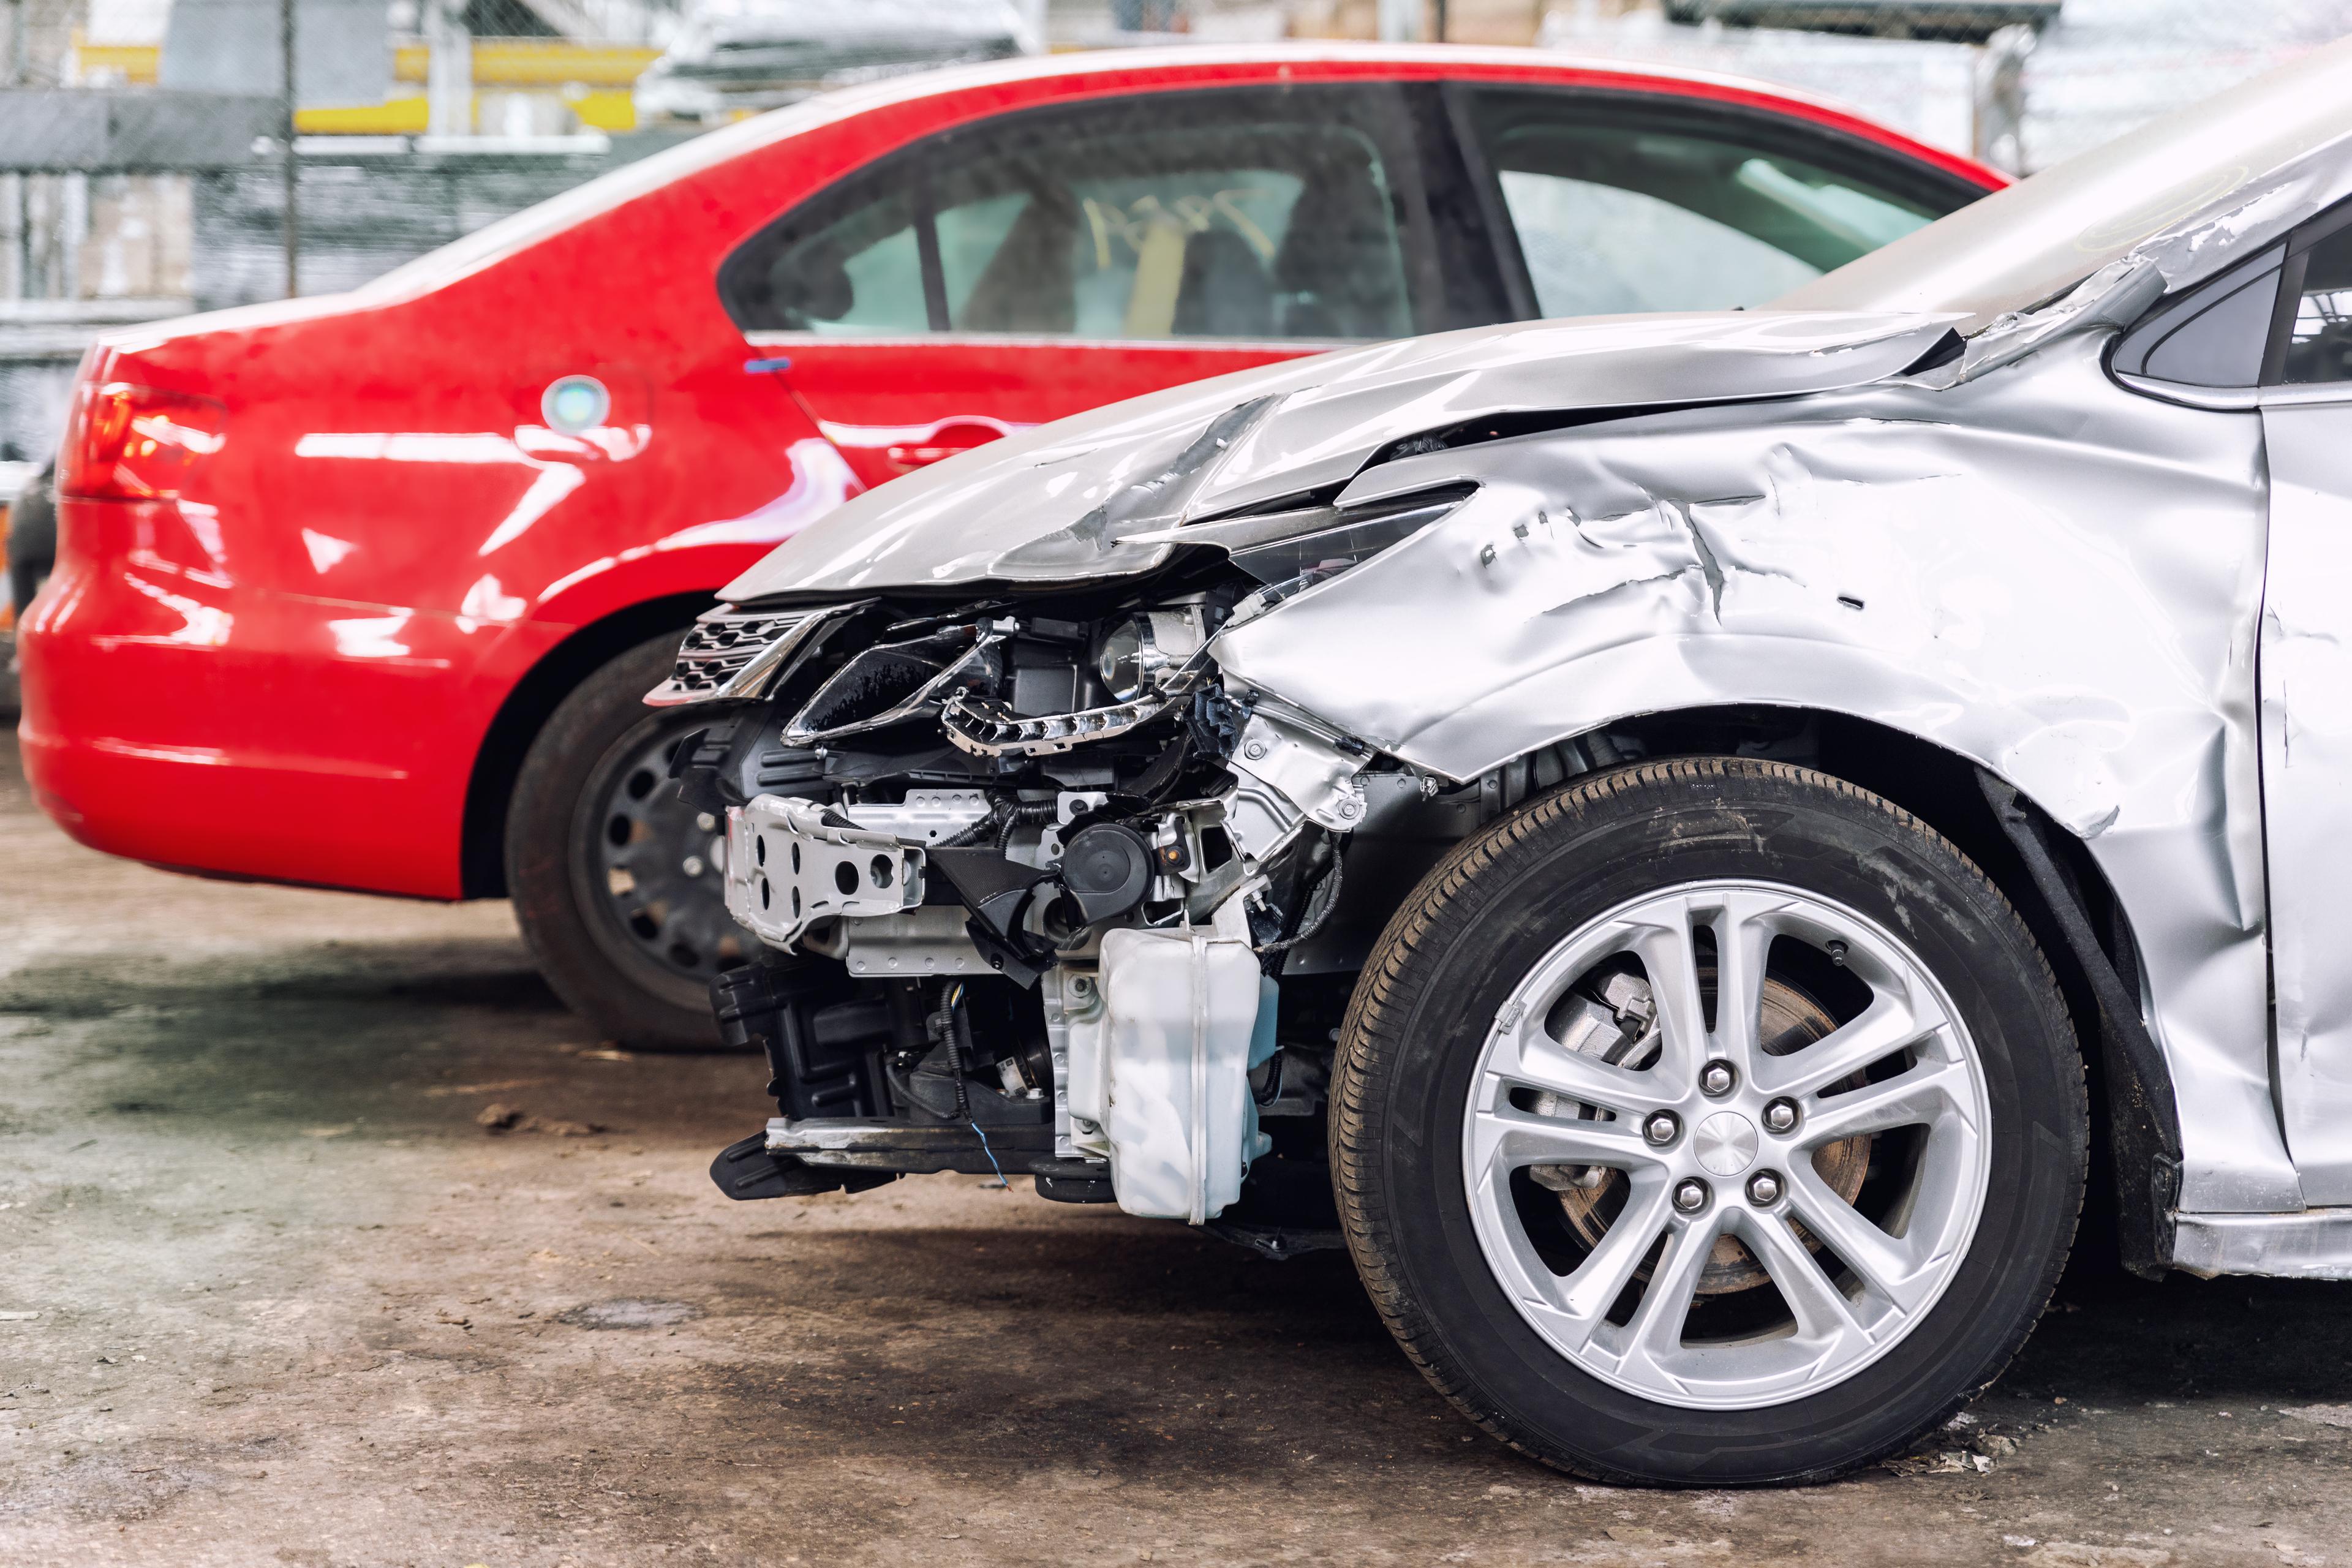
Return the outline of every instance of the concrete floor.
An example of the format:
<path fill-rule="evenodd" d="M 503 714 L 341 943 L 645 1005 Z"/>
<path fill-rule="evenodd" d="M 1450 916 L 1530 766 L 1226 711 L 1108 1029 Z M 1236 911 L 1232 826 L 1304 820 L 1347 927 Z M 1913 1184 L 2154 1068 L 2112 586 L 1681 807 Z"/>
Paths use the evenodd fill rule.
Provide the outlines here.
<path fill-rule="evenodd" d="M 415 1564 L 1344 1563 L 2266 1564 L 2352 1560 L 2352 1290 L 2254 1281 L 2073 1282 L 2011 1376 L 1922 1458 L 1811 1492 L 1668 1494 L 1586 1487 L 1522 1463 L 1458 1421 L 1395 1352 L 1339 1256 L 1275 1265 L 1184 1230 L 942 1175 L 852 1197 L 729 1205 L 704 1176 L 711 1152 L 760 1121 L 759 1067 L 740 1058 L 625 1058 L 600 1047 L 536 980 L 503 906 L 446 908 L 178 879 L 78 849 L 31 808 L 10 742 L 0 752 L 0 1563 Z M 489 1132 L 475 1118 L 493 1102 L 572 1130 Z"/>

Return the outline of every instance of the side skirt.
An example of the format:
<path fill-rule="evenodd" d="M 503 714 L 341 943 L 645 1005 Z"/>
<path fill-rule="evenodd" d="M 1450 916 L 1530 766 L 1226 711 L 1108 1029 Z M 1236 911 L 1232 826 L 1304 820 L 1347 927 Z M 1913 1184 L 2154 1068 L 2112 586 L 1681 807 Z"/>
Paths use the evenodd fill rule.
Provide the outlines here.
<path fill-rule="evenodd" d="M 2315 1279 L 2352 1279 L 2352 1206 L 2277 1214 L 2179 1213 L 2174 1216 L 2174 1267 L 2200 1276 L 2249 1275 Z"/>

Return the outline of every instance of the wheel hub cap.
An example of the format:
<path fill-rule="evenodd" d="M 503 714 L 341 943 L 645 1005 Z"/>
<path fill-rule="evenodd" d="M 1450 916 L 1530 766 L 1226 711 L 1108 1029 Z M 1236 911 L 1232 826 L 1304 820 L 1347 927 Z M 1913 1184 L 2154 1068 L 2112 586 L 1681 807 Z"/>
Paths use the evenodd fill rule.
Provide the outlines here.
<path fill-rule="evenodd" d="M 1696 1131 L 1693 1148 L 1698 1163 L 1712 1174 L 1727 1177 L 1738 1174 L 1753 1163 L 1760 1143 L 1757 1127 L 1738 1112 L 1721 1111 L 1704 1119 Z"/>

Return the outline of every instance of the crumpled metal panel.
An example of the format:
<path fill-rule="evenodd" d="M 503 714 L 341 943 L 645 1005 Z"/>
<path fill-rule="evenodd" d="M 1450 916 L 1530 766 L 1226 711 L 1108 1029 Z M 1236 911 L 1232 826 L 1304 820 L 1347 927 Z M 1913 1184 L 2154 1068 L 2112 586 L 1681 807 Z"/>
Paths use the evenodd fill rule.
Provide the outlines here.
<path fill-rule="evenodd" d="M 1473 329 L 1255 370 L 1171 390 L 988 444 L 849 501 L 796 536 L 721 591 L 736 604 L 779 593 L 836 594 L 886 587 L 1134 574 L 1162 563 L 1171 547 L 1164 542 L 1119 547 L 1122 537 L 1349 479 L 1378 450 L 1404 437 L 1487 416 L 1787 396 L 1862 384 L 1895 374 L 1920 358 L 1947 330 L 1945 319 L 1914 314 L 1724 312 L 1603 318 Z M 1128 501 L 1138 488 L 1149 488 L 1154 505 Z"/>
<path fill-rule="evenodd" d="M 2259 416 L 2187 409 L 2123 391 L 2102 370 L 2105 333 L 2088 333 L 2042 348 L 2032 366 L 1941 388 L 1895 383 L 1777 404 L 1685 410 L 1406 459 L 1372 469 L 1347 497 L 1475 477 L 1483 489 L 1441 522 L 1223 636 L 1212 647 L 1224 671 L 1427 769 L 1465 781 L 1544 744 L 1643 712 L 1730 703 L 1788 705 L 1850 713 L 1931 741 L 1989 767 L 2084 838 L 2118 891 L 2145 950 L 2156 1025 L 2185 1108 L 2183 1208 L 2283 1211 L 2303 1202 L 2272 1105 L 2266 1047 L 2263 894 L 2253 652 L 2263 562 L 2263 447 Z"/>
<path fill-rule="evenodd" d="M 2182 1214 L 2178 1216 L 2173 1260 L 2182 1269 L 2209 1278 L 2232 1274 L 2313 1279 L 2352 1280 L 2352 1209 L 2326 1208 L 2280 1214 Z"/>

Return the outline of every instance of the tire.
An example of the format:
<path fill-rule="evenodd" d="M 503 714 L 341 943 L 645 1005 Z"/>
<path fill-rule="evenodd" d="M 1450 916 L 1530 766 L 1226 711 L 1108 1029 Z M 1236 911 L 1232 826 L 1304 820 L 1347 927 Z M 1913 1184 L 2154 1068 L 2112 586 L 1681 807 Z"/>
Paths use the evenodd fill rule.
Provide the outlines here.
<path fill-rule="evenodd" d="M 17 499 L 11 510 L 5 542 L 9 600 L 19 621 L 23 620 L 37 592 L 54 570 L 56 545 L 56 520 L 54 498 L 51 494 L 52 470 L 45 468 Z"/>
<path fill-rule="evenodd" d="M 609 661 L 576 687 L 552 713 L 527 752 L 509 805 L 505 842 L 507 885 L 524 935 L 551 988 L 606 1039 L 646 1050 L 715 1049 L 721 1044 L 708 991 L 714 975 L 744 961 L 751 942 L 724 909 L 721 859 L 712 850 L 723 825 L 678 803 L 666 764 L 677 743 L 709 721 L 692 710 L 648 710 L 641 700 L 673 668 L 678 633 L 650 639 Z"/>
<path fill-rule="evenodd" d="M 1436 867 L 1388 924 L 1353 994 L 1335 1066 L 1329 1147 L 1343 1229 L 1365 1285 L 1402 1347 L 1441 1393 L 1484 1429 L 1541 1463 L 1607 1483 L 1719 1487 L 1818 1482 L 1904 1451 L 1999 1376 L 2044 1308 L 2067 1258 L 2082 1203 L 2088 1121 L 2081 1053 L 2047 963 L 2017 914 L 1984 874 L 1930 827 L 1876 796 L 1815 772 L 1746 758 L 1643 763 L 1591 777 L 1492 825 Z M 1714 1007 L 1715 974 L 1759 973 L 1751 1042 L 1734 1061 L 1741 1009 Z M 1623 1041 L 1642 1030 L 1644 994 L 1659 1020 L 1614 1066 L 1580 1040 Z M 1526 1087 L 1549 1081 L 1614 1099 L 1577 1101 Z M 1675 1129 L 1656 1128 L 1640 1096 L 1678 1108 Z M 1690 1003 L 1675 1004 L 1673 976 L 1687 963 Z M 1843 1061 L 1865 1064 L 1792 1095 Z M 1899 1037 L 1899 1054 L 1864 1060 Z"/>

